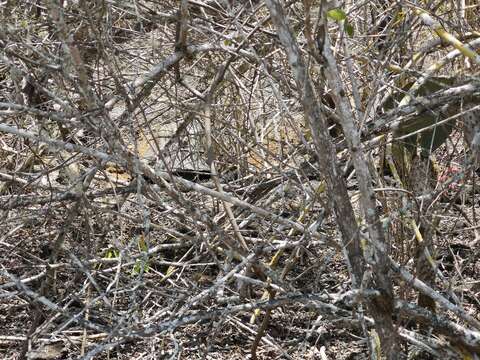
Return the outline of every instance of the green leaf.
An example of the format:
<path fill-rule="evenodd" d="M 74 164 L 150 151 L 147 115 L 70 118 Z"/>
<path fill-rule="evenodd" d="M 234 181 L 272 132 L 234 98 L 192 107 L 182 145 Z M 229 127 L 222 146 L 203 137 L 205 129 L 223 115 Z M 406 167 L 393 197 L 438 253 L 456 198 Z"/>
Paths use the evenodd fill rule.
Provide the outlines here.
<path fill-rule="evenodd" d="M 140 235 L 137 240 L 138 242 L 138 247 L 140 251 L 144 252 L 148 252 L 148 246 L 145 240 L 143 235 Z"/>
<path fill-rule="evenodd" d="M 140 274 L 142 272 L 142 268 L 144 273 L 148 273 L 150 268 L 148 261 L 143 261 L 145 260 L 138 259 L 135 264 L 132 270 L 131 276 L 132 274 L 132 276 Z"/>
<path fill-rule="evenodd" d="M 417 131 L 434 125 L 440 120 L 444 119 L 446 115 L 433 114 L 426 111 L 401 124 L 394 134 L 395 138 L 404 137 L 399 143 L 410 151 L 419 148 L 424 154 L 428 154 L 441 146 L 446 140 L 452 131 L 455 124 L 455 120 L 437 126 L 431 129 L 422 131 L 417 134 L 412 134 Z M 447 88 L 455 83 L 455 77 L 432 77 L 418 89 L 416 96 L 425 96 L 430 95 L 440 90 Z M 400 92 L 395 93 L 385 102 L 384 106 L 385 110 L 394 109 L 405 95 L 405 92 Z M 402 88 L 404 91 L 408 91 L 414 82 L 413 80 Z"/>
<path fill-rule="evenodd" d="M 115 248 L 109 248 L 106 253 L 105 257 L 109 259 L 116 258 L 118 258 L 120 254 L 119 250 Z"/>
<path fill-rule="evenodd" d="M 429 154 L 431 150 L 433 152 L 443 144 L 445 143 L 448 137 L 452 132 L 454 127 L 455 121 L 450 122 L 446 123 L 436 126 L 435 128 L 421 133 L 419 143 L 420 147 L 421 145 L 421 149 L 425 154 Z"/>
<path fill-rule="evenodd" d="M 344 30 L 347 34 L 348 36 L 353 37 L 354 33 L 354 27 L 347 21 L 344 22 Z"/>
<path fill-rule="evenodd" d="M 444 143 L 453 130 L 455 124 L 455 120 L 436 126 L 431 129 L 425 130 L 407 137 L 402 140 L 404 145 L 413 146 L 414 147 L 418 145 L 422 151 L 426 154 L 434 151 Z M 432 114 L 423 114 L 418 116 L 412 120 L 402 124 L 394 134 L 396 137 L 408 135 L 424 128 L 435 125 L 437 121 L 442 119 Z"/>
<path fill-rule="evenodd" d="M 341 21 L 346 19 L 346 15 L 344 11 L 343 10 L 339 8 L 335 8 L 335 9 L 330 10 L 327 12 L 327 16 L 332 19 L 336 21 Z"/>

